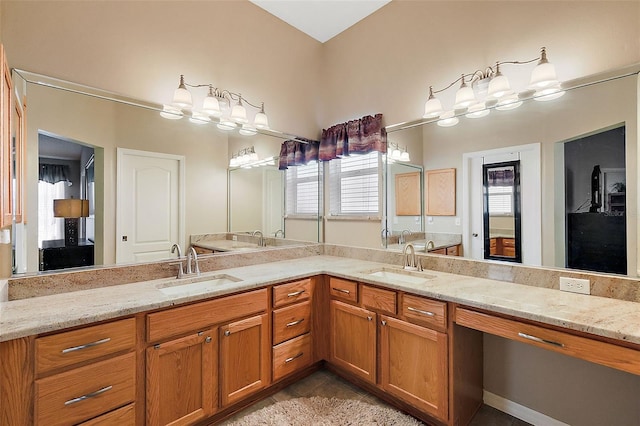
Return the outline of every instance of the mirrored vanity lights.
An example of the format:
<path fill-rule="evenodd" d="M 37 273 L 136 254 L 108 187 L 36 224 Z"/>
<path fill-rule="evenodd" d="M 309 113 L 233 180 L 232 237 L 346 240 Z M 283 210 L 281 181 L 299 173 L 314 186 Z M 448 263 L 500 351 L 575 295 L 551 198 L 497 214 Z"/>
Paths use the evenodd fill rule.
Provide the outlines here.
<path fill-rule="evenodd" d="M 264 110 L 264 103 L 257 105 L 250 102 L 240 94 L 226 90 L 216 88 L 211 84 L 192 84 L 186 83 L 183 75 L 181 75 L 178 88 L 174 92 L 172 103 L 163 105 L 163 110 L 159 113 L 163 117 L 169 119 L 180 119 L 185 115 L 185 111 L 191 111 L 189 121 L 195 124 L 206 124 L 212 122 L 212 118 L 217 119 L 216 127 L 221 130 L 227 131 L 239 128 L 239 133 L 246 136 L 256 135 L 258 129 L 269 130 L 268 118 Z M 204 87 L 208 88 L 208 92 L 199 111 L 193 109 L 193 96 L 187 88 L 199 88 Z M 249 124 L 245 103 L 256 110 L 252 124 Z"/>
<path fill-rule="evenodd" d="M 260 159 L 253 146 L 245 148 L 233 154 L 230 160 L 229 164 L 229 168 L 240 168 L 238 167 L 246 168 L 257 167 L 275 164 L 275 157 L 273 156 L 264 159 Z"/>
<path fill-rule="evenodd" d="M 565 93 L 556 75 L 555 68 L 547 59 L 546 48 L 542 47 L 540 57 L 525 61 L 497 61 L 494 67 L 489 66 L 484 71 L 478 70 L 471 73 L 463 74 L 457 79 L 442 89 L 433 90 L 433 86 L 429 86 L 429 96 L 425 106 L 423 118 L 438 118 L 437 125 L 444 127 L 452 127 L 459 123 L 457 113 L 463 113 L 468 118 L 479 118 L 488 115 L 493 107 L 498 110 L 509 110 L 514 109 L 522 105 L 521 94 L 532 92 L 533 99 L 539 101 L 548 101 L 559 98 Z M 529 64 L 538 61 L 532 72 L 528 88 L 525 92 L 517 93 L 512 89 L 508 79 L 501 71 L 501 66 L 506 64 L 515 65 Z M 456 84 L 460 82 L 460 86 L 456 93 L 453 107 L 448 110 L 444 110 L 441 101 L 434 95 L 445 91 Z"/>
<path fill-rule="evenodd" d="M 386 157 L 389 164 L 390 164 L 396 161 L 405 162 L 410 162 L 410 156 L 406 147 L 402 149 L 398 144 L 390 141 L 387 141 L 387 152 Z"/>

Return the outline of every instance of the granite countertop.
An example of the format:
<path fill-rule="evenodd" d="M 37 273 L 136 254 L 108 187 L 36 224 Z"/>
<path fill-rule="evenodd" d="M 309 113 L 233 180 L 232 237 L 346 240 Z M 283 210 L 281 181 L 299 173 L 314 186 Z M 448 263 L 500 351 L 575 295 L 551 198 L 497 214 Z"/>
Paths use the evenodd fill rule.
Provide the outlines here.
<path fill-rule="evenodd" d="M 640 344 L 640 303 L 562 292 L 556 290 L 433 271 L 413 272 L 408 279 L 406 275 L 393 275 L 387 278 L 374 277 L 371 272 L 383 269 L 389 272 L 400 270 L 400 266 L 318 254 L 314 256 L 209 272 L 198 277 L 179 280 L 174 278 L 119 285 L 0 303 L 0 341 L 76 326 L 231 293 L 320 274 L 327 274 L 342 278 L 362 281 L 433 298 L 562 327 L 629 342 Z M 200 286 L 186 286 L 169 296 L 158 289 L 169 285 L 176 289 L 175 283 L 201 281 L 226 275 L 238 281 L 204 284 Z"/>

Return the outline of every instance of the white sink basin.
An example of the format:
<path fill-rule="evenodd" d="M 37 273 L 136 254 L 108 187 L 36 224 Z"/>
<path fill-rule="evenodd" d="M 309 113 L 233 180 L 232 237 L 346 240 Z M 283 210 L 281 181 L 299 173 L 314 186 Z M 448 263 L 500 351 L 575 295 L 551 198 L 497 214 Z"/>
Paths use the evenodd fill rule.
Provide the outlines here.
<path fill-rule="evenodd" d="M 222 285 L 242 281 L 241 279 L 225 274 L 221 274 L 207 277 L 201 277 L 194 279 L 178 280 L 161 283 L 156 288 L 164 294 L 171 295 L 189 293 L 197 293 L 206 291 Z"/>
<path fill-rule="evenodd" d="M 365 274 L 367 275 L 378 278 L 385 281 L 413 284 L 418 284 L 423 283 L 436 277 L 437 276 L 421 272 L 404 270 L 402 269 L 382 268 L 377 270 L 371 271 Z"/>

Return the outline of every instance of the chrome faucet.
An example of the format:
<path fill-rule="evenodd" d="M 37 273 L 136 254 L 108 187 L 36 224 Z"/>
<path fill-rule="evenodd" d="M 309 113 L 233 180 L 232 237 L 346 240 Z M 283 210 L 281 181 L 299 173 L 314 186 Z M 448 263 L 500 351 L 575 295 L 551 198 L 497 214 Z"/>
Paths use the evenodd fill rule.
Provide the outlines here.
<path fill-rule="evenodd" d="M 263 235 L 263 234 L 260 230 L 256 230 L 252 232 L 252 236 L 259 236 L 258 242 L 258 246 L 261 247 L 265 247 L 265 241 Z"/>
<path fill-rule="evenodd" d="M 178 258 L 181 258 L 182 256 L 181 248 L 180 248 L 179 244 L 173 244 L 173 246 L 171 248 L 171 253 L 173 254 L 177 249 L 177 254 Z"/>
<path fill-rule="evenodd" d="M 279 233 L 283 239 L 285 237 L 284 232 L 282 229 L 279 229 L 275 232 L 274 237 L 274 238 L 278 238 Z"/>
<path fill-rule="evenodd" d="M 194 273 L 197 275 L 200 275 L 197 252 L 193 246 L 192 245 L 189 249 L 187 256 L 187 275 Z M 192 264 L 192 258 L 195 265 L 195 269 L 193 271 L 192 269 L 191 262 Z"/>
<path fill-rule="evenodd" d="M 403 249 L 403 269 L 410 270 L 417 270 L 418 268 L 416 261 L 415 253 L 415 249 L 412 243 L 407 243 Z"/>
<path fill-rule="evenodd" d="M 402 231 L 399 240 L 399 244 L 403 244 L 406 242 L 405 233 L 408 235 L 411 235 L 411 231 L 406 229 Z"/>
<path fill-rule="evenodd" d="M 435 245 L 434 241 L 430 240 L 426 243 L 425 250 L 428 251 L 430 249 L 435 249 Z"/>

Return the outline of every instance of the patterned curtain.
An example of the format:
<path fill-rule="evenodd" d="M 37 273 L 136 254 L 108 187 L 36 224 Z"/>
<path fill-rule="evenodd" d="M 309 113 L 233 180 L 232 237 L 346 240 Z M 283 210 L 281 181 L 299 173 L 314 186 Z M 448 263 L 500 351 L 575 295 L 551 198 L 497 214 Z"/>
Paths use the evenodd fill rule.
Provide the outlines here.
<path fill-rule="evenodd" d="M 70 168 L 68 165 L 50 164 L 40 164 L 39 169 L 39 180 L 45 182 L 52 184 L 65 181 L 70 187 L 72 183 L 69 177 L 70 175 Z"/>
<path fill-rule="evenodd" d="M 382 125 L 382 114 L 377 114 L 374 116 L 365 116 L 358 120 L 352 120 L 346 123 L 338 124 L 327 129 L 323 130 L 319 149 L 319 159 L 322 161 L 327 161 L 354 153 L 361 154 L 365 154 L 374 151 L 386 153 L 387 149 L 387 139 L 386 130 Z"/>
<path fill-rule="evenodd" d="M 288 140 L 282 143 L 279 159 L 279 170 L 285 170 L 290 166 L 306 165 L 309 162 L 318 160 L 318 150 L 319 142 L 305 139 L 303 140 Z"/>
<path fill-rule="evenodd" d="M 511 167 L 491 169 L 487 170 L 487 180 L 489 186 L 512 186 L 514 183 L 514 170 L 513 166 L 509 166 Z"/>

